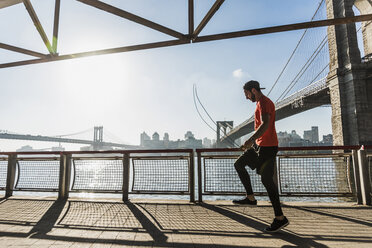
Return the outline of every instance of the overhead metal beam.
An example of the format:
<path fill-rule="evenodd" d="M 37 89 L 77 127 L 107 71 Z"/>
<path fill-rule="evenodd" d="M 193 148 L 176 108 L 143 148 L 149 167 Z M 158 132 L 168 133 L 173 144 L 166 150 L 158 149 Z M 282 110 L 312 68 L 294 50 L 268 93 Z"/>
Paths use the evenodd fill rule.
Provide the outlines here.
<path fill-rule="evenodd" d="M 56 54 L 57 52 L 58 34 L 59 28 L 59 24 L 60 6 L 60 0 L 56 0 L 55 3 L 54 23 L 53 30 L 52 47 L 54 53 Z"/>
<path fill-rule="evenodd" d="M 213 16 L 218 10 L 222 4 L 223 4 L 224 0 L 216 0 L 216 1 L 214 4 L 203 19 L 195 30 L 193 34 L 193 39 L 195 39 L 207 24 Z"/>
<path fill-rule="evenodd" d="M 194 0 L 189 0 L 188 7 L 188 12 L 189 28 L 189 37 L 191 37 L 194 31 Z"/>
<path fill-rule="evenodd" d="M 137 23 L 148 27 L 161 32 L 180 39 L 184 39 L 186 38 L 184 34 L 178 32 L 166 27 L 133 14 L 118 8 L 102 2 L 97 0 L 76 0 L 78 1 L 91 6 L 102 10 L 121 17 Z"/>
<path fill-rule="evenodd" d="M 0 43 L 0 48 L 16 52 L 21 53 L 28 55 L 37 57 L 44 58 L 48 57 L 49 55 L 44 54 L 29 50 L 22 48 L 17 47 L 2 43 Z"/>
<path fill-rule="evenodd" d="M 220 40 L 241 37 L 264 34 L 289 31 L 310 28 L 343 24 L 366 21 L 372 20 L 372 13 L 367 15 L 362 15 L 350 17 L 332 19 L 317 21 L 300 23 L 278 26 L 242 31 L 227 33 L 212 35 L 197 37 L 194 42 L 200 42 L 216 40 Z M 187 39 L 183 40 L 175 40 L 151 43 L 131 46 L 107 49 L 71 54 L 59 56 L 50 56 L 39 59 L 21 61 L 8 63 L 0 64 L 0 69 L 5 68 L 18 66 L 63 60 L 97 55 L 117 53 L 125 52 L 148 49 L 164 47 L 185 44 L 192 42 Z"/>
<path fill-rule="evenodd" d="M 190 42 L 189 40 L 170 40 L 172 41 L 167 41 L 151 43 L 131 46 L 122 47 L 107 49 L 92 51 L 72 54 L 57 56 L 52 56 L 45 58 L 41 59 L 27 60 L 23 61 L 15 62 L 0 64 L 0 69 L 3 68 L 13 67 L 25 65 L 35 64 L 49 62 L 65 60 L 92 56 L 126 52 L 141 50 L 157 48 L 186 44 Z"/>
<path fill-rule="evenodd" d="M 372 14 L 366 14 L 368 15 L 363 15 L 348 17 L 331 19 L 316 21 L 299 23 L 277 26 L 241 31 L 226 33 L 197 37 L 193 42 L 202 42 L 209 41 L 226 39 L 242 37 L 249 36 L 266 34 L 304 29 L 335 25 L 346 24 L 350 23 L 368 21 L 372 20 Z"/>
<path fill-rule="evenodd" d="M 53 50 L 46 34 L 40 22 L 32 5 L 30 1 L 31 0 L 23 0 L 23 2 L 34 24 L 45 44 L 50 54 L 54 54 Z"/>
<path fill-rule="evenodd" d="M 3 8 L 4 8 L 14 5 L 18 4 L 22 2 L 22 0 L 1 0 L 0 3 L 0 9 Z"/>

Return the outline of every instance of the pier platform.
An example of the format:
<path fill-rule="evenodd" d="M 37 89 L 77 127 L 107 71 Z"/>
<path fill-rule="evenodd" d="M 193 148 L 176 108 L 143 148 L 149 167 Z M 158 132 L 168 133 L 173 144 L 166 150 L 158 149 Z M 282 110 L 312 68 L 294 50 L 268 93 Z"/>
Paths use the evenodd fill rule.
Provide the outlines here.
<path fill-rule="evenodd" d="M 125 203 L 117 199 L 91 199 L 71 198 L 67 201 L 58 201 L 54 198 L 12 197 L 7 199 L 2 198 L 0 202 L 0 247 L 147 247 L 198 247 L 205 248 L 210 247 L 223 248 L 248 247 L 372 247 L 372 207 L 356 205 L 355 203 L 320 203 L 298 202 L 283 202 L 283 211 L 290 221 L 290 225 L 286 229 L 274 234 L 264 233 L 263 229 L 272 221 L 273 211 L 268 201 L 259 201 L 258 206 L 254 207 L 233 205 L 230 201 L 208 201 L 202 204 L 192 204 L 187 201 L 173 200 L 142 200 L 138 199 Z"/>

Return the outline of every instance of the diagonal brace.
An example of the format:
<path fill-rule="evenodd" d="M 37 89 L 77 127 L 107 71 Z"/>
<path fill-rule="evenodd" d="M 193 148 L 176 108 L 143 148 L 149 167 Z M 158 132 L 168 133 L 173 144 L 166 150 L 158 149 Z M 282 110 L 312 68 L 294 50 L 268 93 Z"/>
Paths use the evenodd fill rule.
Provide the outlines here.
<path fill-rule="evenodd" d="M 21 53 L 28 55 L 37 57 L 44 58 L 48 57 L 48 55 L 47 55 L 33 51 L 18 47 L 17 47 L 10 45 L 2 43 L 0 43 L 0 48 L 16 52 Z"/>
<path fill-rule="evenodd" d="M 46 46 L 50 54 L 54 54 L 53 48 L 52 47 L 44 30 L 40 22 L 32 5 L 30 1 L 31 0 L 23 0 L 23 2 L 34 24 Z"/>
<path fill-rule="evenodd" d="M 186 36 L 183 34 L 171 29 L 138 16 L 123 10 L 107 4 L 97 0 L 76 0 L 78 1 L 91 6 L 102 10 L 110 13 L 124 18 L 137 23 L 148 27 L 161 32 L 177 38 L 180 39 L 186 39 Z"/>
<path fill-rule="evenodd" d="M 55 3 L 54 23 L 53 30 L 52 48 L 54 53 L 57 54 L 57 47 L 58 37 L 59 25 L 60 7 L 60 0 L 56 0 Z"/>
<path fill-rule="evenodd" d="M 193 34 L 193 39 L 195 39 L 200 33 L 210 20 L 224 2 L 224 0 L 216 0 L 216 1 L 214 4 L 203 19 L 195 30 Z"/>

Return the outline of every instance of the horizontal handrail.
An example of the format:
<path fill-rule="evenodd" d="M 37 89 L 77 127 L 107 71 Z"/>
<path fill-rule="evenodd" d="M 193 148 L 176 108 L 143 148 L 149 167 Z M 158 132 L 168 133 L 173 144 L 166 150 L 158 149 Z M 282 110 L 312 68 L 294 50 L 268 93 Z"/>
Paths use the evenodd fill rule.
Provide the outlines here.
<path fill-rule="evenodd" d="M 144 153 L 189 153 L 193 152 L 193 149 L 147 149 L 145 150 L 115 150 L 93 151 L 57 151 L 41 151 L 19 152 L 0 152 L 0 155 L 64 155 L 83 154 L 124 154 L 135 153 L 139 154 Z"/>
<path fill-rule="evenodd" d="M 296 147 L 278 147 L 279 152 L 280 151 L 296 151 L 315 150 L 357 150 L 361 148 L 361 145 L 358 145 L 354 146 L 316 146 Z M 204 148 L 202 149 L 196 149 L 196 152 L 235 152 L 242 151 L 242 149 L 238 148 Z"/>

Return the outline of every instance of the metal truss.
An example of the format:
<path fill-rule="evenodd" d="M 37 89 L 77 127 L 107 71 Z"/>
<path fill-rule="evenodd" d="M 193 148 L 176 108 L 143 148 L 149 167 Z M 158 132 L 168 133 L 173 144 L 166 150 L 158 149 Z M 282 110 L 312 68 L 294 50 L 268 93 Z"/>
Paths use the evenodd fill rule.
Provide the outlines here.
<path fill-rule="evenodd" d="M 142 25 L 175 38 L 170 40 L 165 41 L 142 44 L 112 48 L 69 54 L 58 54 L 58 34 L 60 14 L 60 6 L 61 0 L 55 0 L 53 35 L 51 42 L 47 36 L 30 1 L 31 0 L 2 0 L 0 3 L 0 8 L 2 8 L 21 3 L 26 7 L 27 11 L 31 18 L 49 53 L 45 54 L 8 44 L 0 43 L 0 48 L 35 57 L 35 59 L 25 60 L 0 64 L 0 68 L 4 68 L 57 61 L 98 55 L 118 53 L 149 49 L 172 46 L 234 38 L 265 34 L 328 26 L 367 21 L 372 21 L 372 14 L 307 22 L 298 23 L 254 29 L 200 36 L 199 35 L 204 28 L 209 22 L 225 0 L 216 0 L 208 12 L 196 28 L 194 26 L 194 0 L 188 0 L 188 34 L 182 33 L 128 12 L 124 10 L 97 0 L 75 0 L 87 5 Z"/>

